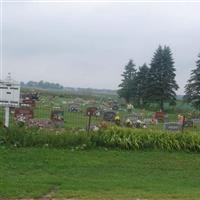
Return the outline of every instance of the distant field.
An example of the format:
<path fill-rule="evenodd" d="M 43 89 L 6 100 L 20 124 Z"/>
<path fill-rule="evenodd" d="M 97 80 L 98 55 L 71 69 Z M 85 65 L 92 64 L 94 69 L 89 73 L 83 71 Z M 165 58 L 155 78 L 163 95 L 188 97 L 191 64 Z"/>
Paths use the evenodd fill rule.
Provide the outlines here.
<path fill-rule="evenodd" d="M 0 199 L 39 198 L 48 195 L 57 199 L 67 198 L 65 199 L 129 199 L 134 200 L 139 199 L 164 200 L 168 199 L 191 200 L 195 200 L 199 199 L 200 193 L 200 158 L 199 154 L 187 153 L 182 153 L 154 152 L 136 152 L 109 150 L 110 151 L 100 150 L 78 151 L 47 149 L 35 148 L 18 149 L 0 148 Z"/>

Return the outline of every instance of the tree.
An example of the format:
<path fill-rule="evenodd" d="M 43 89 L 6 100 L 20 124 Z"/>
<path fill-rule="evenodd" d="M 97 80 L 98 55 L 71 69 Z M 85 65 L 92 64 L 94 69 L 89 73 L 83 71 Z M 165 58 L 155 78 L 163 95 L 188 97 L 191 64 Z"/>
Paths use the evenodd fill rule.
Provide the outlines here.
<path fill-rule="evenodd" d="M 175 104 L 176 102 L 176 95 L 175 91 L 179 88 L 175 80 L 175 75 L 176 77 L 174 63 L 172 56 L 171 50 L 168 46 L 164 46 L 164 48 L 163 49 L 160 45 L 155 53 L 151 62 L 150 67 L 148 79 L 148 99 L 150 102 L 159 103 L 160 109 L 163 110 L 164 108 L 164 102 L 168 102 L 171 104 Z"/>
<path fill-rule="evenodd" d="M 184 99 L 186 99 L 190 104 L 191 102 L 193 106 L 199 110 L 200 108 L 200 53 L 198 56 L 198 60 L 196 62 L 196 69 L 192 70 L 190 76 L 190 80 L 189 78 L 188 83 L 185 87 L 185 94 Z"/>
<path fill-rule="evenodd" d="M 125 69 L 122 75 L 123 79 L 122 78 L 122 83 L 119 85 L 120 89 L 118 91 L 119 96 L 125 99 L 128 104 L 133 96 L 133 83 L 135 79 L 136 75 L 136 72 L 135 65 L 132 60 L 129 60 L 128 64 L 125 67 Z"/>
<path fill-rule="evenodd" d="M 140 108 L 142 105 L 142 107 L 146 105 L 147 101 L 147 97 L 148 81 L 148 77 L 149 69 L 147 65 L 145 64 L 147 63 L 143 64 L 140 68 L 139 66 L 139 71 L 137 72 L 136 81 L 136 85 L 137 95 L 136 93 L 137 99 L 137 103 Z"/>

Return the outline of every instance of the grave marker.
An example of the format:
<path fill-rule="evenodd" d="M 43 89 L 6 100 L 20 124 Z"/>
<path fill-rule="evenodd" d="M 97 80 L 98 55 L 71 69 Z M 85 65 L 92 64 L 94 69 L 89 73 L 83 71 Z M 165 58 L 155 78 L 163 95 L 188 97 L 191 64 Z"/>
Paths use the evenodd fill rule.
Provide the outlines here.
<path fill-rule="evenodd" d="M 21 122 L 19 121 L 26 123 L 24 122 L 28 122 L 31 118 L 32 120 L 34 116 L 33 110 L 32 109 L 27 107 L 22 107 L 24 108 L 15 108 L 14 115 L 16 121 L 19 122 Z"/>
<path fill-rule="evenodd" d="M 98 110 L 97 107 L 88 107 L 86 111 L 86 115 L 89 116 L 96 116 L 97 110 Z"/>
<path fill-rule="evenodd" d="M 169 123 L 164 123 L 164 126 L 165 130 L 174 131 L 181 131 L 182 129 L 182 127 L 180 123 L 174 122 L 167 122 Z"/>
<path fill-rule="evenodd" d="M 116 114 L 114 111 L 106 111 L 105 113 L 104 111 L 103 119 L 106 121 L 113 122 L 115 118 Z"/>
<path fill-rule="evenodd" d="M 195 118 L 193 119 L 190 120 L 193 122 L 193 125 L 200 125 L 200 119 L 198 118 Z"/>
<path fill-rule="evenodd" d="M 80 104 L 76 103 L 72 103 L 68 105 L 68 111 L 71 112 L 79 112 L 80 110 Z"/>
<path fill-rule="evenodd" d="M 62 110 L 55 110 L 51 112 L 51 119 L 55 126 L 58 127 L 63 127 L 64 125 L 64 111 Z"/>
<path fill-rule="evenodd" d="M 160 111 L 159 112 L 155 112 L 153 116 L 153 118 L 159 121 L 165 122 L 163 121 L 167 120 L 167 116 L 164 112 Z"/>

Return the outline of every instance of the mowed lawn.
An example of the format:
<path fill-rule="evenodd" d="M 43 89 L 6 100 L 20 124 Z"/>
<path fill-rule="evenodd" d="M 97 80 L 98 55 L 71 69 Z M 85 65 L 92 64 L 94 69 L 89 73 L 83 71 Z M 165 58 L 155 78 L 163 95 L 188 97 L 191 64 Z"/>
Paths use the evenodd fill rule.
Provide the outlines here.
<path fill-rule="evenodd" d="M 131 151 L 103 150 L 97 150 L 79 151 L 33 148 L 25 148 L 18 149 L 0 148 L 0 199 L 41 198 L 48 194 L 57 199 L 110 199 L 174 199 L 200 199 L 200 154 L 188 153 L 181 152 L 177 153 L 163 152 L 135 152 Z"/>

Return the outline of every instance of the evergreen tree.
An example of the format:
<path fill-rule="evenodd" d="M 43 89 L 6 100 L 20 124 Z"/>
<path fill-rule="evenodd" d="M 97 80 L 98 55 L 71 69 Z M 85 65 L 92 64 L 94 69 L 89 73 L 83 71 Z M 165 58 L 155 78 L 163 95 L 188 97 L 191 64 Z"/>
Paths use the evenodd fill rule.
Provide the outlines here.
<path fill-rule="evenodd" d="M 139 66 L 139 71 L 137 73 L 136 79 L 137 95 L 137 103 L 139 107 L 142 107 L 146 105 L 147 101 L 147 97 L 148 81 L 148 77 L 149 69 L 147 65 L 145 64 L 147 63 L 143 64 L 140 68 Z"/>
<path fill-rule="evenodd" d="M 192 103 L 193 106 L 199 110 L 200 108 L 200 53 L 198 56 L 198 60 L 196 62 L 196 69 L 192 70 L 190 77 L 189 81 L 188 79 L 188 83 L 185 87 L 185 94 L 184 98 L 189 102 Z"/>
<path fill-rule="evenodd" d="M 133 96 L 132 91 L 133 93 L 133 83 L 135 79 L 136 75 L 136 72 L 135 65 L 132 60 L 129 60 L 128 64 L 125 67 L 125 69 L 122 75 L 123 79 L 122 78 L 122 83 L 119 85 L 120 89 L 118 91 L 119 96 L 125 99 L 128 104 Z"/>
<path fill-rule="evenodd" d="M 168 102 L 171 104 L 175 104 L 176 102 L 176 95 L 175 91 L 179 88 L 175 80 L 175 75 L 176 77 L 174 63 L 171 51 L 169 47 L 166 46 L 165 45 L 163 49 L 160 45 L 155 53 L 151 62 L 150 67 L 148 79 L 148 99 L 150 102 L 159 103 L 160 109 L 163 110 L 164 108 L 164 102 Z"/>

